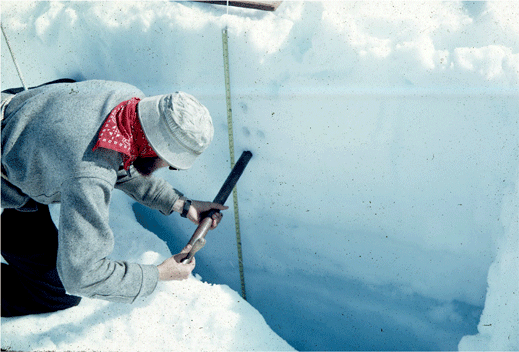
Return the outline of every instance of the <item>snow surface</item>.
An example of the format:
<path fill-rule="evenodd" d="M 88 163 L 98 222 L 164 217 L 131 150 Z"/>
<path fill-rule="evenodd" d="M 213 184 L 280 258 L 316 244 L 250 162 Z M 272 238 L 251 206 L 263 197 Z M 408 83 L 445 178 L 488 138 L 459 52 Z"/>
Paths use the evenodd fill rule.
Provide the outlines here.
<path fill-rule="evenodd" d="M 248 304 L 241 299 L 231 207 L 219 228 L 208 235 L 208 244 L 197 255 L 197 272 L 203 279 L 164 285 L 149 299 L 129 306 L 86 300 L 77 308 L 54 315 L 2 320 L 2 347 L 25 348 L 70 349 L 109 338 L 113 346 L 183 347 L 187 349 L 268 349 L 341 350 L 519 350 L 519 188 L 519 4 L 515 2 L 423 2 L 284 1 L 274 13 L 187 2 L 2 2 L 2 20 L 27 83 L 31 86 L 59 78 L 120 80 L 137 86 L 150 95 L 182 90 L 195 94 L 211 111 L 215 124 L 215 142 L 189 171 L 159 173 L 193 199 L 212 199 L 229 171 L 229 163 L 221 35 L 221 29 L 228 25 L 235 150 L 250 150 L 255 154 L 239 184 L 240 214 Z M 183 247 L 195 229 L 177 216 L 165 217 L 116 194 L 111 208 L 112 225 L 119 243 L 112 257 L 155 264 Z M 2 88 L 20 85 L 5 44 L 2 40 Z"/>

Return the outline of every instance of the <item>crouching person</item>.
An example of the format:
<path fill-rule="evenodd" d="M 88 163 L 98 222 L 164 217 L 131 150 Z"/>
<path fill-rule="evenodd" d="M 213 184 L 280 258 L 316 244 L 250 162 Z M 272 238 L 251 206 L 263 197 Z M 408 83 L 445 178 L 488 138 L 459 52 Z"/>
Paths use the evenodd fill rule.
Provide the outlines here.
<path fill-rule="evenodd" d="M 189 251 L 188 247 L 157 266 L 109 260 L 114 244 L 114 237 L 109 225 L 109 207 L 112 191 L 118 188 L 137 201 L 166 215 L 177 212 L 198 225 L 202 213 L 212 209 L 223 210 L 228 208 L 217 203 L 190 200 L 162 179 L 152 175 L 158 168 L 167 167 L 174 170 L 188 169 L 211 142 L 214 131 L 209 111 L 193 97 L 183 92 L 147 97 L 138 89 L 125 83 L 93 80 L 81 82 L 50 84 L 13 94 L 2 94 L 1 168 L 2 172 L 1 197 L 3 212 L 1 216 L 1 253 L 7 264 L 2 263 L 1 280 L 1 313 L 3 317 L 52 312 L 76 306 L 82 297 L 88 297 L 130 303 L 153 292 L 159 280 L 183 280 L 190 275 L 196 263 L 181 264 Z M 59 226 L 55 226 L 50 216 L 48 204 L 61 203 Z M 220 212 L 213 216 L 213 229 L 221 222 Z"/>

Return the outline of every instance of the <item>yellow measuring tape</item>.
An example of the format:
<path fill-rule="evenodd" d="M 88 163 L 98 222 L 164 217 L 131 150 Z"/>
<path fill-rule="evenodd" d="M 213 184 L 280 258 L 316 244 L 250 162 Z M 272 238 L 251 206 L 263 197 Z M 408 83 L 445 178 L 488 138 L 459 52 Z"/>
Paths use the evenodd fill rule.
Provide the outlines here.
<path fill-rule="evenodd" d="M 222 32 L 223 53 L 226 97 L 228 131 L 230 155 L 231 169 L 235 166 L 234 144 L 233 131 L 231 97 L 230 86 L 229 64 L 228 37 L 227 28 L 224 28 Z M 244 273 L 242 249 L 239 215 L 237 187 L 234 187 L 233 192 L 233 199 L 236 235 L 239 270 L 241 286 L 241 294 L 244 299 L 246 299 L 245 281 Z"/>

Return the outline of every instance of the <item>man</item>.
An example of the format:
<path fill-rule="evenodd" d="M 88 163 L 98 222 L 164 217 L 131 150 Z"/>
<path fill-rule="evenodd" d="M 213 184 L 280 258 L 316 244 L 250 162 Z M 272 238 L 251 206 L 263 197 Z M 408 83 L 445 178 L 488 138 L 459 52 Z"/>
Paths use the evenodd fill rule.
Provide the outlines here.
<path fill-rule="evenodd" d="M 188 169 L 211 142 L 214 131 L 209 111 L 193 97 L 183 92 L 147 97 L 138 89 L 125 83 L 94 80 L 90 81 L 49 84 L 13 94 L 2 94 L 2 121 L 1 158 L 2 176 L 1 193 L 3 213 L 1 217 L 2 233 L 2 256 L 9 265 L 2 264 L 2 316 L 15 316 L 56 311 L 78 305 L 81 296 L 130 303 L 153 292 L 159 280 L 182 280 L 189 276 L 196 265 L 180 263 L 189 251 L 187 247 L 158 266 L 137 264 L 108 259 L 114 245 L 114 238 L 108 222 L 111 193 L 115 189 L 121 190 L 142 204 L 158 210 L 167 215 L 178 212 L 197 224 L 203 213 L 212 209 L 224 210 L 228 207 L 213 203 L 190 200 L 163 180 L 150 175 L 158 168 L 167 167 L 177 170 Z M 51 203 L 61 203 L 58 230 L 51 219 L 48 207 Z M 218 211 L 213 218 L 212 228 L 216 227 L 222 217 Z"/>

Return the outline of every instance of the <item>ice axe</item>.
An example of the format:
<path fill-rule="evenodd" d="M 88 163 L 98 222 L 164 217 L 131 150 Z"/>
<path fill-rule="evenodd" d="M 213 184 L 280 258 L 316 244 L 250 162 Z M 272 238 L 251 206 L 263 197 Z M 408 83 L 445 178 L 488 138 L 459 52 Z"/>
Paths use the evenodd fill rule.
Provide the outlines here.
<path fill-rule="evenodd" d="M 223 205 L 226 201 L 245 169 L 252 156 L 251 151 L 244 151 L 236 163 L 213 201 L 215 203 Z M 191 249 L 186 258 L 181 261 L 183 263 L 190 263 L 196 252 L 198 252 L 206 243 L 205 237 L 212 224 L 212 216 L 220 210 L 212 210 L 206 213 L 202 214 L 200 223 L 191 238 L 187 245 L 192 245 Z"/>

